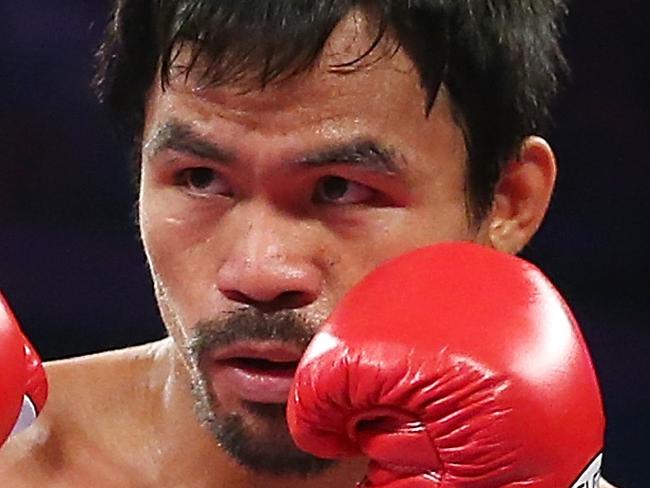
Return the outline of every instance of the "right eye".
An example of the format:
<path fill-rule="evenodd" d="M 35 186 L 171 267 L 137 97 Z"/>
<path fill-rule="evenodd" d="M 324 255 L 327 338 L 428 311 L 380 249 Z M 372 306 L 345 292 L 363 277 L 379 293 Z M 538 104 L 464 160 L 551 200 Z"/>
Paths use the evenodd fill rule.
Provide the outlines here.
<path fill-rule="evenodd" d="M 176 184 L 185 188 L 190 193 L 197 196 L 213 196 L 217 195 L 231 197 L 233 192 L 221 174 L 210 168 L 206 167 L 195 167 L 185 169 L 179 172 L 176 177 Z"/>
<path fill-rule="evenodd" d="M 326 176 L 319 181 L 316 187 L 315 196 L 317 202 L 341 205 L 359 204 L 367 202 L 377 193 L 367 186 L 338 176 Z"/>

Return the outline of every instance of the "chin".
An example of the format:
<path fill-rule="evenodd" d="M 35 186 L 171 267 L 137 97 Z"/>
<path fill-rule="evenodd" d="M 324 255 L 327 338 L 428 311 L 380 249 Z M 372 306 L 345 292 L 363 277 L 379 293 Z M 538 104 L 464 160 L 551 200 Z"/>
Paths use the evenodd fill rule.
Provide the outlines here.
<path fill-rule="evenodd" d="M 324 472 L 334 466 L 334 461 L 317 458 L 300 450 L 295 444 L 288 430 L 285 413 L 286 406 L 282 404 L 265 404 L 242 401 L 238 412 L 220 413 L 217 406 L 206 426 L 218 444 L 239 464 L 246 469 L 259 474 L 278 476 L 311 477 Z"/>
<path fill-rule="evenodd" d="M 286 421 L 286 403 L 265 403 L 255 402 L 225 394 L 225 398 L 220 398 L 219 393 L 212 388 L 208 387 L 210 383 L 199 372 L 193 382 L 193 392 L 195 399 L 195 409 L 199 422 L 212 436 L 220 447 L 225 451 L 243 468 L 258 474 L 282 477 L 297 477 L 301 478 L 312 477 L 327 471 L 336 465 L 336 461 L 320 459 L 299 449 L 292 440 Z"/>

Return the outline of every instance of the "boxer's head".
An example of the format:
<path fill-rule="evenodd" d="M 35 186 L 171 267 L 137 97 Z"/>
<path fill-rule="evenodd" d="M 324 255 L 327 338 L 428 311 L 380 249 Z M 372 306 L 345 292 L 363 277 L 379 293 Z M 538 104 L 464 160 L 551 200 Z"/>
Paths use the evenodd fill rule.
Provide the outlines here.
<path fill-rule="evenodd" d="M 101 51 L 98 84 L 103 97 L 135 141 L 139 174 L 139 213 L 141 230 L 163 319 L 183 354 L 193 379 L 199 415 L 225 449 L 251 469 L 279 474 L 316 472 L 327 465 L 298 452 L 291 442 L 277 395 L 249 391 L 231 378 L 233 364 L 262 371 L 262 380 L 277 376 L 284 366 L 269 363 L 293 360 L 341 296 L 380 262 L 414 248 L 444 240 L 475 240 L 512 253 L 521 249 L 536 230 L 546 210 L 555 176 L 552 152 L 543 140 L 528 135 L 541 131 L 563 62 L 557 43 L 557 20 L 564 10 L 561 0 L 493 1 L 424 0 L 420 1 L 162 0 L 158 2 L 120 0 Z"/>

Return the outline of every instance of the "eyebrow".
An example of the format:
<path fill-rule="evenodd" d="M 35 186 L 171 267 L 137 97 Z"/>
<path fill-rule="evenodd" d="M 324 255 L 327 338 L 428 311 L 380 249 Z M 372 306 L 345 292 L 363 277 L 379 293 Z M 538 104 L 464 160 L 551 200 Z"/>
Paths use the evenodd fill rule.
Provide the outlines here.
<path fill-rule="evenodd" d="M 384 146 L 372 139 L 363 138 L 331 147 L 309 153 L 295 160 L 296 164 L 315 167 L 340 164 L 348 164 L 361 167 L 374 172 L 396 175 L 402 172 L 401 168 L 396 162 L 396 151 L 390 148 Z"/>
<path fill-rule="evenodd" d="M 370 138 L 359 138 L 349 142 L 331 146 L 309 152 L 289 161 L 291 165 L 311 167 L 319 167 L 331 165 L 350 165 L 360 167 L 369 171 L 391 175 L 397 175 L 402 173 L 402 168 L 396 162 L 397 153 L 394 149 L 386 147 L 375 140 Z M 218 144 L 208 140 L 199 134 L 187 123 L 171 119 L 158 128 L 143 149 L 152 159 L 164 150 L 172 150 L 224 164 L 232 163 L 238 159 L 236 152 L 223 147 Z"/>
<path fill-rule="evenodd" d="M 144 149 L 152 159 L 164 150 L 174 150 L 183 153 L 190 154 L 196 157 L 222 163 L 228 163 L 234 161 L 236 157 L 235 153 L 213 142 L 207 140 L 199 134 L 187 123 L 172 119 L 166 122 L 158 128 L 152 138 L 145 144 Z"/>

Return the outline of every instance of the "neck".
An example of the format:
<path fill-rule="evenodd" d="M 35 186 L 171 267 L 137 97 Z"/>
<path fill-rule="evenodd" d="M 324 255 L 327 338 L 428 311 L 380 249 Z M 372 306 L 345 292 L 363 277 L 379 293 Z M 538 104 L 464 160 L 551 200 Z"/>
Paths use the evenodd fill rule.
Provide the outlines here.
<path fill-rule="evenodd" d="M 169 338 L 152 346 L 152 366 L 150 370 L 150 412 L 157 459 L 154 477 L 159 486 L 169 486 L 188 485 L 202 487 L 226 486 L 234 488 L 260 486 L 271 488 L 322 488 L 336 486 L 351 487 L 362 478 L 366 463 L 363 459 L 343 462 L 321 475 L 307 479 L 296 477 L 280 477 L 254 473 L 238 464 L 218 446 L 217 442 L 206 429 L 200 426 L 194 412 L 194 402 L 191 391 L 189 374 L 174 344 Z"/>

